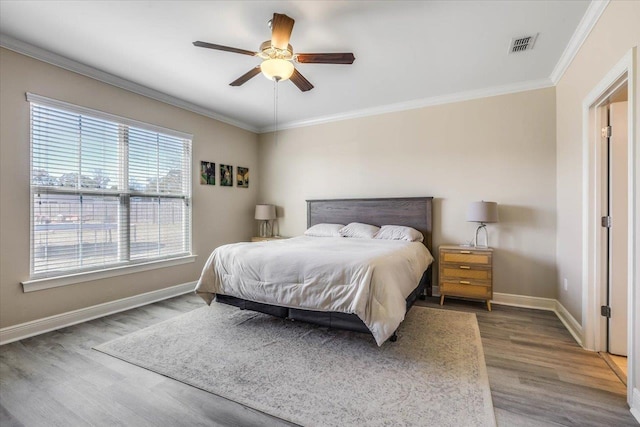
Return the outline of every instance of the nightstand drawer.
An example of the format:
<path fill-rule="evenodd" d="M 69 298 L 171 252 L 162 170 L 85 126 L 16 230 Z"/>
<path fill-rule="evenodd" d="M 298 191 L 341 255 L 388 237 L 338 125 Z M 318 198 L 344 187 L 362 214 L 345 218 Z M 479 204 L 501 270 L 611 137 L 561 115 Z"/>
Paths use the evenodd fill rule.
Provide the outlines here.
<path fill-rule="evenodd" d="M 440 274 L 445 280 L 448 278 L 463 278 L 481 280 L 491 280 L 491 269 L 487 267 L 485 268 L 476 266 L 462 265 L 442 265 Z"/>
<path fill-rule="evenodd" d="M 470 250 L 443 250 L 441 253 L 440 263 L 455 263 L 472 264 L 491 265 L 491 253 L 475 253 Z"/>
<path fill-rule="evenodd" d="M 484 299 L 487 305 L 487 309 L 491 311 L 490 301 L 493 294 L 493 279 L 492 275 L 493 263 L 493 250 L 489 248 L 483 248 L 452 245 L 440 245 L 439 250 L 439 272 L 440 304 L 444 304 L 444 299 L 448 296 Z"/>
<path fill-rule="evenodd" d="M 462 297 L 489 299 L 491 298 L 491 287 L 488 285 L 475 284 L 471 283 L 467 284 L 457 282 L 457 283 L 448 282 L 447 280 L 440 283 L 440 293 L 443 294 L 455 296 L 464 296 Z"/>

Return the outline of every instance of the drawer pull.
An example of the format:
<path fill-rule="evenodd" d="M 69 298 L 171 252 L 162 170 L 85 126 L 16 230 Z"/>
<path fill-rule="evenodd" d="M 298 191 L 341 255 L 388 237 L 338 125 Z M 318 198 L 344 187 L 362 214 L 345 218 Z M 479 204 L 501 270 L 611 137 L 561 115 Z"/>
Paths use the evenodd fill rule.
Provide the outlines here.
<path fill-rule="evenodd" d="M 469 266 L 466 266 L 462 265 L 458 267 L 461 269 L 469 270 L 471 267 Z"/>
<path fill-rule="evenodd" d="M 462 280 L 458 282 L 461 284 L 470 284 L 472 283 L 468 281 L 464 281 Z"/>
<path fill-rule="evenodd" d="M 463 254 L 471 254 L 471 251 L 463 250 L 461 250 L 460 253 Z"/>

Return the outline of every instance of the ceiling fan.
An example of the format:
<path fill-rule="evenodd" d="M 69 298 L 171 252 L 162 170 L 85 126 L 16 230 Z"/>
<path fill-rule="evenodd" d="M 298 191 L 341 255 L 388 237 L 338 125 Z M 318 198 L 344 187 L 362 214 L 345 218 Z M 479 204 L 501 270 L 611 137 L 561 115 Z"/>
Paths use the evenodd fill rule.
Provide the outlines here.
<path fill-rule="evenodd" d="M 355 59 L 353 53 L 294 53 L 293 49 L 289 42 L 295 20 L 284 14 L 274 13 L 273 18 L 268 22 L 272 32 L 272 38 L 262 43 L 258 52 L 246 50 L 199 41 L 192 42 L 194 46 L 260 57 L 263 62 L 229 84 L 233 86 L 240 86 L 261 72 L 269 79 L 279 81 L 290 79 L 303 92 L 313 89 L 313 85 L 294 67 L 293 63 L 352 64 Z"/>

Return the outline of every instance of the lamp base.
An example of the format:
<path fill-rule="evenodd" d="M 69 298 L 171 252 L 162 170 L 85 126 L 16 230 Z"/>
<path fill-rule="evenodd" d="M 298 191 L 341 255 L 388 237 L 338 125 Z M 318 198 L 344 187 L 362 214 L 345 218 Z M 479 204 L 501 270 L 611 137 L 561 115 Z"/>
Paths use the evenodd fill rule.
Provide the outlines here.
<path fill-rule="evenodd" d="M 271 226 L 269 220 L 263 220 L 260 225 L 260 237 L 272 237 L 272 233 Z"/>
<path fill-rule="evenodd" d="M 485 249 L 489 247 L 488 233 L 486 228 L 486 224 L 482 223 L 480 223 L 480 224 L 476 230 L 474 241 L 474 247 L 481 248 Z M 485 244 L 483 245 L 479 243 L 479 235 L 481 230 L 485 231 L 484 232 L 485 238 Z"/>

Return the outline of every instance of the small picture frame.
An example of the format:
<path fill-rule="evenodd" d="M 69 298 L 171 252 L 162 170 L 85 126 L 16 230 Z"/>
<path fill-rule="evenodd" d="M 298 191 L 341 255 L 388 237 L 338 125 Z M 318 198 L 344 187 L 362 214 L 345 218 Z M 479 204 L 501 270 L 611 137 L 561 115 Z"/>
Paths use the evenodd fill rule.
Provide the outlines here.
<path fill-rule="evenodd" d="M 232 186 L 233 184 L 233 166 L 229 165 L 220 164 L 220 186 Z"/>
<path fill-rule="evenodd" d="M 215 185 L 215 162 L 201 161 L 200 172 L 200 185 Z"/>
<path fill-rule="evenodd" d="M 237 169 L 237 175 L 236 179 L 237 187 L 242 188 L 248 188 L 249 186 L 249 168 L 242 167 L 238 166 Z"/>

